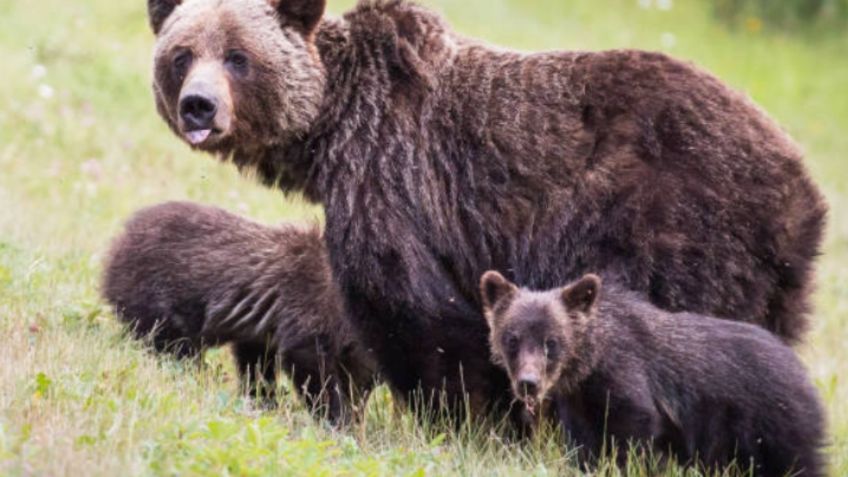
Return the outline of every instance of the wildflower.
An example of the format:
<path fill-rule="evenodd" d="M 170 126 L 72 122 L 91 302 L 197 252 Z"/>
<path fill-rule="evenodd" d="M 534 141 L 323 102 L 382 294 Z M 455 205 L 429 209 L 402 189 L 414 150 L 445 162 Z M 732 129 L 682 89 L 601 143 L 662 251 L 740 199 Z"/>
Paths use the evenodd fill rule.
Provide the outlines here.
<path fill-rule="evenodd" d="M 33 68 L 31 72 L 31 77 L 36 80 L 40 79 L 46 76 L 47 70 L 47 69 L 44 65 L 40 64 L 36 64 Z"/>
<path fill-rule="evenodd" d="M 660 10 L 664 11 L 668 11 L 672 9 L 673 5 L 673 0 L 656 0 L 656 7 Z"/>
<path fill-rule="evenodd" d="M 44 99 L 49 99 L 53 97 L 55 92 L 53 88 L 46 84 L 41 84 L 38 88 L 38 95 Z"/>
<path fill-rule="evenodd" d="M 103 168 L 100 162 L 96 159 L 90 159 L 80 164 L 80 169 L 82 173 L 92 179 L 96 180 L 100 180 L 103 175 Z"/>

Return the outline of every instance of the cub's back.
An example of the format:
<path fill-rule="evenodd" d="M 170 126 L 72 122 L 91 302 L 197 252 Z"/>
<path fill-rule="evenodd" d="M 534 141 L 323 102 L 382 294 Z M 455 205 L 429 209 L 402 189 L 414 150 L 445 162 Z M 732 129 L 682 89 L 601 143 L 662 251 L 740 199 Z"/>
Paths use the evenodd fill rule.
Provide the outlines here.
<path fill-rule="evenodd" d="M 791 467 L 808 469 L 809 475 L 816 475 L 824 467 L 820 452 L 824 437 L 824 415 L 817 393 L 803 365 L 792 349 L 766 330 L 754 325 L 690 313 L 666 313 L 629 292 L 617 292 L 602 304 L 601 312 L 610 317 L 605 325 L 604 338 L 610 352 L 603 365 L 609 374 L 615 375 L 619 363 L 638 363 L 659 412 L 678 427 L 691 454 L 700 453 L 703 458 L 710 459 L 707 448 L 717 456 L 722 453 L 752 458 L 761 464 L 765 475 L 779 475 Z M 620 384 L 632 376 L 618 376 Z"/>

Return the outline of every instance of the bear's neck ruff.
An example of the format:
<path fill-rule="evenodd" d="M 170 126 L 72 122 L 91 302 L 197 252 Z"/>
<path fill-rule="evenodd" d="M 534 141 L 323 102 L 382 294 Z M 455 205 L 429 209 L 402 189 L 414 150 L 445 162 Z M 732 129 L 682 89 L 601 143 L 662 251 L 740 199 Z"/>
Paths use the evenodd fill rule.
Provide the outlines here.
<path fill-rule="evenodd" d="M 279 187 L 285 192 L 303 192 L 308 200 L 324 204 L 331 187 L 339 184 L 335 180 L 340 174 L 349 188 L 367 180 L 366 163 L 385 154 L 385 136 L 401 109 L 407 117 L 409 110 L 417 111 L 434 89 L 434 73 L 454 49 L 447 28 L 438 16 L 412 4 L 401 2 L 384 2 L 375 4 L 362 4 L 341 19 L 323 19 L 315 36 L 315 47 L 326 70 L 327 81 L 323 105 L 317 119 L 310 130 L 302 136 L 283 138 L 280 144 L 265 146 L 253 151 L 235 151 L 235 163 L 255 168 L 260 180 L 267 185 Z M 403 135 L 402 130 L 388 133 L 398 138 Z M 428 51 L 425 59 L 419 52 Z"/>

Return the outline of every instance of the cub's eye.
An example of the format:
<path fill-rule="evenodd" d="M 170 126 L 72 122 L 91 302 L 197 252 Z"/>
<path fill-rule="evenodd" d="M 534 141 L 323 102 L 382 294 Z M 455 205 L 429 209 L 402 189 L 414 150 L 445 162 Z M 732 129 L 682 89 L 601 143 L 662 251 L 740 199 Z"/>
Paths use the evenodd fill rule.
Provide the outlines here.
<path fill-rule="evenodd" d="M 186 73 L 193 59 L 192 53 L 187 50 L 182 50 L 173 57 L 172 62 L 175 74 L 179 77 L 183 77 Z"/>
<path fill-rule="evenodd" d="M 509 353 L 513 353 L 517 351 L 519 346 L 519 340 L 517 336 L 513 334 L 504 335 L 503 342 L 504 347 Z"/>
<path fill-rule="evenodd" d="M 545 343 L 545 350 L 548 355 L 554 355 L 558 352 L 559 346 L 559 344 L 557 340 L 553 339 L 547 339 Z"/>
<path fill-rule="evenodd" d="M 247 56 L 243 51 L 237 50 L 230 50 L 225 57 L 225 63 L 231 70 L 239 74 L 246 74 L 249 64 L 249 60 Z"/>

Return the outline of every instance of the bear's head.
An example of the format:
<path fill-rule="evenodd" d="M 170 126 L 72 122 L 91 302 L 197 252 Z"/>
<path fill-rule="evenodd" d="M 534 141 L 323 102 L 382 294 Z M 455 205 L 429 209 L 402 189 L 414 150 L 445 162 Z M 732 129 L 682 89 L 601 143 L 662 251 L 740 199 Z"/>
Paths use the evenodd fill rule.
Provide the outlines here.
<path fill-rule="evenodd" d="M 154 57 L 154 91 L 158 111 L 175 133 L 196 149 L 233 158 L 239 166 L 257 167 L 265 151 L 304 135 L 316 119 L 324 96 L 326 73 L 314 44 L 314 35 L 325 9 L 325 0 L 148 0 L 149 21 L 157 38 Z"/>
<path fill-rule="evenodd" d="M 490 331 L 489 336 L 493 361 L 507 371 L 516 398 L 524 402 L 531 414 L 561 381 L 568 381 L 569 374 L 584 366 L 580 362 L 585 353 L 586 339 L 588 324 L 595 318 L 597 298 L 601 287 L 601 278 L 590 274 L 565 287 L 541 292 L 520 288 L 495 271 L 488 271 L 481 277 L 481 294 L 484 312 Z"/>

